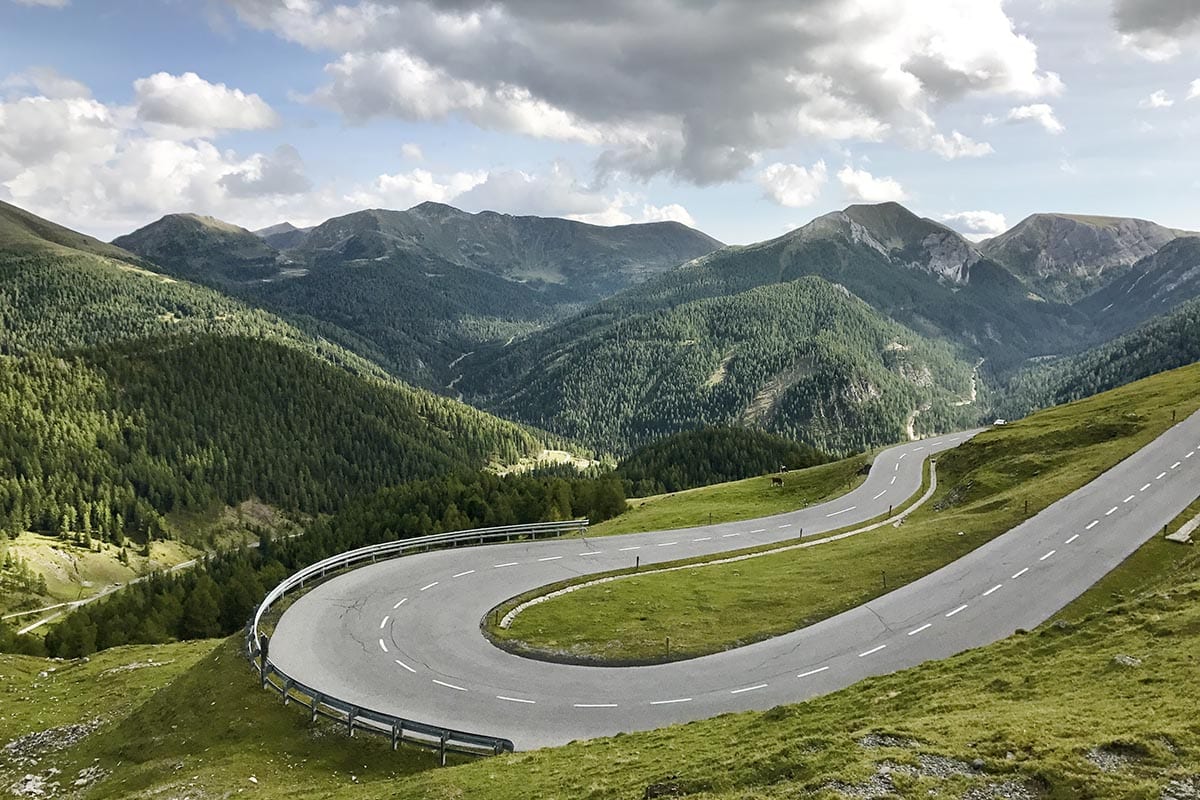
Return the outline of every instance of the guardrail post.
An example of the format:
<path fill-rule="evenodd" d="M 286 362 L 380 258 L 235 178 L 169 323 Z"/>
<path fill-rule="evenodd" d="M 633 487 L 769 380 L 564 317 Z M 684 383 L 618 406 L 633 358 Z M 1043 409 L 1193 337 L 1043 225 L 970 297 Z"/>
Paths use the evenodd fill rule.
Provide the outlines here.
<path fill-rule="evenodd" d="M 354 733 L 354 723 L 358 710 L 353 708 L 347 711 L 347 716 L 348 736 L 353 737 Z"/>
<path fill-rule="evenodd" d="M 294 680 L 288 677 L 285 681 L 281 691 L 284 706 L 287 706 L 290 699 L 290 692 L 294 685 Z"/>
<path fill-rule="evenodd" d="M 311 710 L 310 723 L 315 723 L 318 712 L 318 708 L 323 699 L 323 695 L 317 692 L 311 699 L 310 712 Z"/>
<path fill-rule="evenodd" d="M 400 733 L 399 730 L 399 721 L 393 721 L 391 727 L 391 747 L 394 752 L 398 749 Z"/>
<path fill-rule="evenodd" d="M 440 758 L 440 765 L 444 767 L 446 764 L 446 745 L 448 737 L 448 732 L 442 731 L 440 738 L 439 752 Z"/>
<path fill-rule="evenodd" d="M 270 669 L 268 659 L 269 640 L 267 636 L 260 634 L 259 639 L 260 672 L 261 688 L 265 689 L 267 685 L 268 674 Z"/>

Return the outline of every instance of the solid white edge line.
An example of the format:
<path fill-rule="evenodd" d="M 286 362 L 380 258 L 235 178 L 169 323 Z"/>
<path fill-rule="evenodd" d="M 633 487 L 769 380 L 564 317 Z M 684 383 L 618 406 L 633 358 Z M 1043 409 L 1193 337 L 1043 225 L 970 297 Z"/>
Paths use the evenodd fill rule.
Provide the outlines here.
<path fill-rule="evenodd" d="M 1074 534 L 1066 540 L 1065 540 L 1064 544 L 1070 544 L 1079 538 L 1080 534 Z"/>
<path fill-rule="evenodd" d="M 552 557 L 538 558 L 538 562 L 547 562 L 552 561 L 559 560 L 563 558 L 563 556 L 554 556 Z"/>
<path fill-rule="evenodd" d="M 1011 576 L 1011 579 L 1016 579 L 1023 575 L 1029 571 L 1029 567 L 1026 567 Z"/>
<path fill-rule="evenodd" d="M 384 639 L 380 638 L 378 641 L 379 645 L 384 653 L 388 653 L 389 652 Z"/>
<path fill-rule="evenodd" d="M 382 620 L 380 624 L 380 629 L 385 628 L 390 618 L 390 615 L 385 615 Z"/>
<path fill-rule="evenodd" d="M 434 586 L 438 585 L 439 581 L 435 581 L 423 587 L 418 591 L 422 592 L 434 587 Z"/>
<path fill-rule="evenodd" d="M 652 706 L 674 704 L 691 702 L 693 698 L 687 697 L 689 698 L 682 698 L 667 700 L 652 701 L 648 704 Z"/>
<path fill-rule="evenodd" d="M 397 609 L 401 606 L 406 602 L 408 598 L 403 598 L 393 606 L 393 610 Z"/>
<path fill-rule="evenodd" d="M 994 586 L 982 594 L 983 597 L 986 597 L 997 591 L 1004 585 L 1002 583 Z"/>
<path fill-rule="evenodd" d="M 768 684 L 765 683 L 756 685 L 737 689 L 733 690 L 730 690 L 730 694 L 734 694 L 734 695 L 747 692 L 752 691 L 763 688 L 767 688 Z"/>
<path fill-rule="evenodd" d="M 808 677 L 828 670 L 831 668 L 828 666 L 824 666 L 797 675 L 797 678 L 803 678 Z"/>
<path fill-rule="evenodd" d="M 927 623 L 913 630 L 908 632 L 907 636 L 912 636 L 920 633 L 932 627 L 932 623 Z"/>
<path fill-rule="evenodd" d="M 440 685 L 444 687 L 459 691 L 466 692 L 467 690 L 466 688 L 435 679 L 431 679 L 433 683 Z"/>
<path fill-rule="evenodd" d="M 968 604 L 963 604 L 944 615 L 947 618 L 953 617 L 955 615 L 968 608 Z"/>
<path fill-rule="evenodd" d="M 1052 549 L 1046 553 L 1046 554 L 1039 558 L 1039 561 L 1043 561 L 1049 558 L 1055 554 L 1056 550 Z"/>
<path fill-rule="evenodd" d="M 536 701 L 528 699 L 517 698 L 513 697 L 497 695 L 495 699 L 522 704 L 536 704 Z"/>
<path fill-rule="evenodd" d="M 881 644 L 881 645 L 859 654 L 858 657 L 860 658 L 868 656 L 880 651 L 886 648 L 888 644 Z"/>
<path fill-rule="evenodd" d="M 415 674 L 416 670 L 405 663 L 399 659 L 395 659 L 395 663 L 403 668 L 409 672 Z"/>
<path fill-rule="evenodd" d="M 457 578 L 461 577 L 475 573 L 475 570 L 471 569 L 473 570 L 469 570 L 462 572 L 458 573 L 452 576 L 453 578 Z"/>

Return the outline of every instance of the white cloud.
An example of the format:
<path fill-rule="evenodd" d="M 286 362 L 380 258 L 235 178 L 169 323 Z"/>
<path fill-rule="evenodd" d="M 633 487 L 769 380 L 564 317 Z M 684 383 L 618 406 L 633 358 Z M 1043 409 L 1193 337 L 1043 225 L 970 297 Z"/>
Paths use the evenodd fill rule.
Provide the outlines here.
<path fill-rule="evenodd" d="M 948 213 L 941 215 L 941 220 L 945 222 L 968 238 L 976 241 L 992 237 L 1008 230 L 1008 225 L 1004 215 L 997 212 L 978 210 L 980 211 L 965 211 Z"/>
<path fill-rule="evenodd" d="M 1057 135 L 1065 132 L 1065 126 L 1058 120 L 1052 107 L 1047 104 L 1033 104 L 1011 108 L 1005 119 L 1010 123 L 1032 122 L 1041 126 L 1044 130 L 1053 135 Z"/>
<path fill-rule="evenodd" d="M 21 5 L 46 7 L 53 8 L 62 8 L 69 5 L 70 0 L 16 0 L 17 3 Z"/>
<path fill-rule="evenodd" d="M 84 84 L 61 74 L 49 67 L 33 67 L 22 72 L 10 75 L 0 82 L 0 87 L 7 89 L 25 90 L 32 89 L 40 95 L 53 99 L 80 98 L 91 98 L 91 92 Z"/>
<path fill-rule="evenodd" d="M 1153 92 L 1146 98 L 1139 103 L 1139 107 L 1145 109 L 1163 109 L 1173 107 L 1174 101 L 1165 90 L 1160 89 Z"/>
<path fill-rule="evenodd" d="M 948 137 L 940 134 L 934 134 L 931 138 L 929 149 L 943 158 L 949 160 L 966 157 L 981 157 L 994 153 L 994 148 L 988 143 L 975 141 L 956 130 Z"/>
<path fill-rule="evenodd" d="M 414 169 L 408 172 L 380 175 L 368 186 L 354 190 L 346 197 L 350 204 L 356 208 L 373 207 L 401 209 L 429 201 L 447 203 L 486 181 L 488 177 L 487 172 L 458 172 L 447 175 L 435 176 L 432 172 L 422 169 Z"/>
<path fill-rule="evenodd" d="M 406 160 L 415 161 L 420 161 L 424 159 L 423 149 L 417 143 L 406 143 L 401 146 L 401 154 Z"/>
<path fill-rule="evenodd" d="M 696 227 L 696 221 L 685 207 L 679 204 L 670 204 L 662 206 L 656 206 L 649 204 L 644 204 L 639 222 L 655 222 L 674 221 L 692 227 Z"/>
<path fill-rule="evenodd" d="M 837 177 L 850 200 L 854 202 L 877 203 L 892 201 L 901 201 L 908 197 L 900 183 L 891 177 L 876 177 L 865 170 L 857 170 L 847 165 L 838 172 Z"/>
<path fill-rule="evenodd" d="M 1117 29 L 1123 46 L 1150 61 L 1161 62 L 1172 60 L 1183 52 L 1184 44 L 1196 39 L 1200 33 L 1200 5 L 1193 0 L 1116 0 L 1114 14 Z"/>
<path fill-rule="evenodd" d="M 762 188 L 766 197 L 783 206 L 793 208 L 809 206 L 815 202 L 828 178 L 828 172 L 824 160 L 817 162 L 810 168 L 795 164 L 773 163 L 757 175 L 757 182 Z"/>
<path fill-rule="evenodd" d="M 144 123 L 156 123 L 200 136 L 222 130 L 255 130 L 273 127 L 278 123 L 278 115 L 258 94 L 247 94 L 239 89 L 231 89 L 222 83 L 212 84 L 191 71 L 178 76 L 163 72 L 134 81 L 137 115 Z"/>
<path fill-rule="evenodd" d="M 1191 82 L 1187 98 L 1189 100 L 1200 98 L 1200 79 L 1196 79 Z"/>
<path fill-rule="evenodd" d="M 245 21 L 314 50 L 336 54 L 326 67 L 327 81 L 310 96 L 356 122 L 384 115 L 414 120 L 440 120 L 454 115 L 484 128 L 549 139 L 581 142 L 599 148 L 598 167 L 645 177 L 667 173 L 700 185 L 733 179 L 756 164 L 762 153 L 808 140 L 896 141 L 949 158 L 986 155 L 990 148 L 957 132 L 940 133 L 932 112 L 969 96 L 1033 99 L 1056 95 L 1064 88 L 1058 76 L 1039 67 L 1037 46 L 1017 31 L 1001 0 L 941 0 L 933 4 L 894 0 L 810 0 L 761 0 L 750 14 L 739 0 L 662 0 L 652 3 L 568 4 L 513 0 L 228 0 Z"/>

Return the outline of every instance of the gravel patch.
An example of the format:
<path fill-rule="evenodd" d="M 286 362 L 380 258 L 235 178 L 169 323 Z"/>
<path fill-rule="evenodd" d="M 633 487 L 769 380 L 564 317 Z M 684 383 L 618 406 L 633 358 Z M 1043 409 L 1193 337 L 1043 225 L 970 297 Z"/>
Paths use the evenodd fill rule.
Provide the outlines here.
<path fill-rule="evenodd" d="M 37 766 L 38 758 L 43 754 L 64 750 L 76 744 L 100 727 L 102 720 L 97 718 L 86 722 L 67 725 L 29 734 L 10 741 L 0 749 L 0 760 L 17 767 Z"/>
<path fill-rule="evenodd" d="M 917 747 L 920 743 L 915 740 L 882 733 L 877 733 L 873 732 L 866 735 L 858 740 L 857 743 L 860 747 L 868 749 L 883 748 L 898 748 L 909 749 Z"/>
<path fill-rule="evenodd" d="M 962 796 L 964 800 L 1037 800 L 1038 795 L 1026 786 L 1016 781 L 997 782 L 971 788 Z"/>
<path fill-rule="evenodd" d="M 1180 779 L 1176 779 L 1169 782 L 1160 795 L 1160 800 L 1200 800 L 1200 775 Z"/>

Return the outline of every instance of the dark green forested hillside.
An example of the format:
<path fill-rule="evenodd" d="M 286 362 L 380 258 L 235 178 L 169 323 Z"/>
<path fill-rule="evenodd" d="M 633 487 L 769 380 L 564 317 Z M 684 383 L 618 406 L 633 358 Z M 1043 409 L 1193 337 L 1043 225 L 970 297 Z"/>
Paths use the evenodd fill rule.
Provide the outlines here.
<path fill-rule="evenodd" d="M 665 437 L 638 448 L 619 464 L 616 474 L 624 480 L 627 495 L 641 496 L 680 491 L 690 488 L 737 480 L 776 471 L 782 467 L 800 469 L 827 462 L 830 458 L 812 447 L 757 429 L 721 426 L 707 426 L 697 430 L 685 431 Z"/>
<path fill-rule="evenodd" d="M 525 430 L 460 405 L 383 381 L 357 377 L 293 348 L 263 340 L 211 336 L 194 339 L 175 337 L 89 349 L 65 357 L 42 355 L 0 359 L 0 484 L 0 530 L 65 534 L 76 532 L 120 542 L 124 536 L 162 535 L 164 513 L 257 497 L 282 508 L 324 513 L 338 508 L 347 497 L 408 480 L 432 477 L 468 466 L 480 468 L 492 460 L 513 461 L 541 447 Z"/>
<path fill-rule="evenodd" d="M 1191 300 L 1168 314 L 1152 320 L 1135 330 L 1099 347 L 1050 363 L 1032 367 L 1016 375 L 997 400 L 997 412 L 1014 419 L 1035 410 L 1091 396 L 1158 373 L 1200 361 L 1200 300 Z"/>
<path fill-rule="evenodd" d="M 722 297 L 701 300 L 667 308 L 631 311 L 625 301 L 600 304 L 580 316 L 526 340 L 525 344 L 471 359 L 463 391 L 491 409 L 601 448 L 624 452 L 658 437 L 702 424 L 742 423 L 762 427 L 830 452 L 844 452 L 905 438 L 910 419 L 918 433 L 970 424 L 978 414 L 966 401 L 970 392 L 970 369 L 948 345 L 936 343 L 876 314 L 867 304 L 821 279 L 807 278 Z"/>

